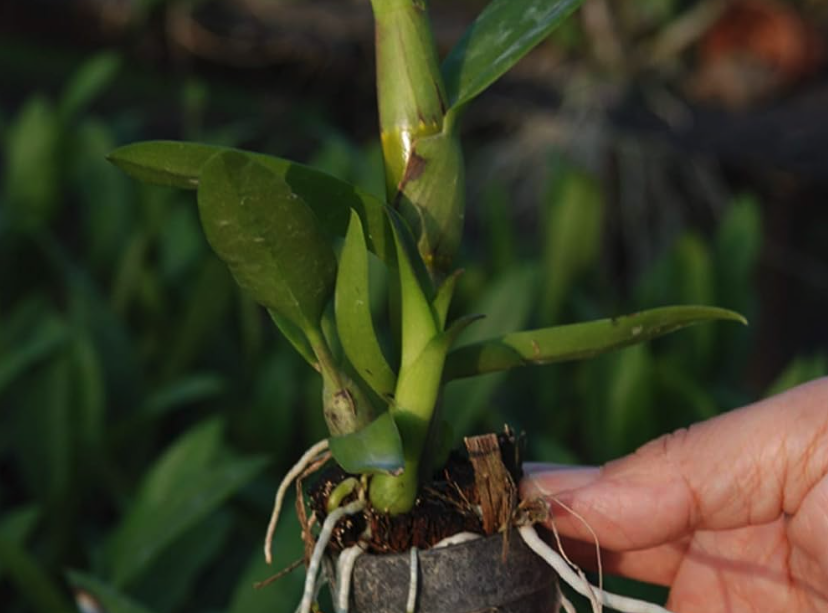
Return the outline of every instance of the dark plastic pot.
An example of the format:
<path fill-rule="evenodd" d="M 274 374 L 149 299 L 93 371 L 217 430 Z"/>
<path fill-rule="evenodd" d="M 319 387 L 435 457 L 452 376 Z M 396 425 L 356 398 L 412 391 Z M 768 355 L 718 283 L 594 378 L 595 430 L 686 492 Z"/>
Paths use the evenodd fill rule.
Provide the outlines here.
<path fill-rule="evenodd" d="M 545 562 L 527 547 L 517 533 L 513 531 L 509 539 L 506 561 L 503 560 L 503 536 L 499 535 L 478 539 L 457 545 L 419 552 L 419 581 L 416 613 L 546 613 L 559 610 L 560 595 L 555 574 Z M 404 553 L 387 555 L 362 555 L 357 559 L 352 580 L 350 613 L 405 613 L 409 589 L 410 567 L 410 554 Z"/>

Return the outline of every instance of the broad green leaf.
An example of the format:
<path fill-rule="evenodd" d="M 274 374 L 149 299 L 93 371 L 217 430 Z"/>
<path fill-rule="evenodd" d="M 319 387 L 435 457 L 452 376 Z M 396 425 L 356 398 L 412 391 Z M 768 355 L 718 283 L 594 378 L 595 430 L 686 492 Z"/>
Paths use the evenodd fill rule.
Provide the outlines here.
<path fill-rule="evenodd" d="M 404 463 L 402 440 L 394 420 L 390 412 L 385 412 L 368 425 L 357 432 L 330 438 L 330 450 L 335 460 L 346 472 L 354 474 L 371 473 L 386 473 L 393 474 L 402 470 Z"/>
<path fill-rule="evenodd" d="M 68 571 L 67 574 L 70 582 L 76 589 L 80 589 L 91 595 L 103 608 L 108 613 L 152 613 L 150 610 L 139 604 L 112 586 L 88 574 L 77 571 Z"/>
<path fill-rule="evenodd" d="M 28 605 L 28 610 L 38 613 L 72 613 L 76 610 L 67 599 L 60 588 L 47 573 L 34 556 L 27 551 L 19 544 L 7 539 L 4 535 L 0 535 L 0 564 L 7 572 L 6 580 L 14 586 L 24 602 Z"/>
<path fill-rule="evenodd" d="M 87 107 L 112 81 L 117 74 L 121 66 L 121 58 L 113 52 L 103 52 L 91 58 L 71 77 L 63 93 L 60 103 L 60 112 L 64 121 L 70 121 Z"/>
<path fill-rule="evenodd" d="M 514 333 L 459 348 L 449 354 L 446 367 L 445 379 L 449 380 L 528 365 L 533 365 L 588 358 L 619 348 L 639 343 L 677 330 L 693 324 L 711 320 L 729 320 L 748 323 L 740 314 L 720 308 L 701 306 L 671 306 L 658 308 L 620 317 Z"/>
<path fill-rule="evenodd" d="M 353 211 L 341 254 L 335 292 L 335 305 L 336 327 L 344 352 L 357 371 L 378 395 L 386 399 L 393 394 L 396 378 L 383 353 L 376 335 L 370 308 L 368 262 L 368 255 L 361 223 L 358 215 Z"/>
<path fill-rule="evenodd" d="M 200 174 L 206 163 L 217 153 L 228 150 L 227 148 L 197 143 L 170 141 L 149 141 L 123 146 L 110 153 L 107 159 L 133 178 L 146 183 L 160 186 L 194 190 L 198 187 Z"/>
<path fill-rule="evenodd" d="M 257 302 L 274 311 L 307 333 L 319 329 L 322 313 L 333 292 L 336 273 L 336 260 L 331 244 L 322 232 L 315 214 L 282 178 L 259 163 L 240 153 L 224 151 L 211 159 L 204 168 L 198 191 L 199 210 L 207 238 L 213 248 L 229 267 L 238 284 L 250 293 Z"/>
<path fill-rule="evenodd" d="M 331 235 L 344 236 L 349 222 L 351 209 L 356 210 L 362 219 L 369 248 L 386 262 L 394 262 L 394 248 L 382 201 L 348 183 L 309 167 L 276 157 L 203 144 L 168 141 L 149 141 L 124 146 L 111 153 L 107 158 L 132 177 L 147 183 L 193 190 L 198 187 L 202 169 L 216 153 L 234 151 L 265 166 L 287 184 L 295 195 L 313 209 L 323 229 Z"/>
<path fill-rule="evenodd" d="M 441 69 L 447 92 L 449 109 L 455 109 L 470 101 L 505 73 L 542 40 L 559 24 L 580 5 L 581 0 L 493 0 L 470 26 L 443 62 Z"/>
<path fill-rule="evenodd" d="M 167 549 L 216 510 L 231 496 L 260 472 L 266 462 L 259 458 L 240 458 L 228 457 L 221 443 L 221 426 L 219 422 L 211 420 L 189 432 L 176 442 L 155 464 L 145 479 L 127 515 L 110 538 L 106 550 L 106 560 L 110 579 L 117 588 L 133 583 L 164 554 Z"/>

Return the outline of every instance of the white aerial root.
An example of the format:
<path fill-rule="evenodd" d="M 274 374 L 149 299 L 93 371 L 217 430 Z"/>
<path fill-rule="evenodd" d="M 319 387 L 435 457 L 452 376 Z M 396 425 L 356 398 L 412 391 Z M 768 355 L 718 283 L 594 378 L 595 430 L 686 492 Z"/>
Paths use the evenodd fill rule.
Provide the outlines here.
<path fill-rule="evenodd" d="M 567 613 L 577 613 L 577 611 L 571 601 L 570 602 L 562 592 L 561 594 L 561 608 Z"/>
<path fill-rule="evenodd" d="M 467 531 L 464 531 L 445 538 L 437 542 L 431 549 L 438 549 L 467 542 L 481 538 L 479 534 Z"/>
<path fill-rule="evenodd" d="M 290 470 L 284 478 L 277 491 L 274 502 L 274 506 L 267 531 L 264 546 L 264 553 L 267 564 L 271 564 L 272 560 L 272 542 L 278 520 L 286 493 L 292 482 L 301 475 L 308 465 L 312 463 L 317 457 L 328 449 L 328 442 L 327 439 L 317 443 L 307 450 L 300 459 Z"/>
<path fill-rule="evenodd" d="M 312 602 L 318 600 L 318 596 L 322 589 L 328 582 L 328 578 L 323 576 L 320 580 L 314 582 Z M 295 609 L 294 613 L 300 613 L 301 611 L 302 603 Z"/>
<path fill-rule="evenodd" d="M 582 569 L 575 564 L 567 555 L 555 523 L 554 517 L 550 516 L 552 531 L 561 556 L 588 588 L 590 592 L 588 596 L 593 613 L 602 613 L 603 609 L 602 602 L 598 598 L 593 587 L 588 581 Z M 599 591 L 603 589 L 603 573 L 599 540 L 590 525 L 586 522 L 584 518 L 562 503 L 559 503 L 576 516 L 586 526 L 593 536 L 596 548 L 596 555 L 599 581 L 598 586 Z"/>
<path fill-rule="evenodd" d="M 417 547 L 411 547 L 410 552 L 410 568 L 409 589 L 405 613 L 413 613 L 415 612 L 418 587 L 418 551 Z"/>
<path fill-rule="evenodd" d="M 328 515 L 323 524 L 308 566 L 303 596 L 299 609 L 299 613 L 311 613 L 311 609 L 316 596 L 316 579 L 323 556 L 334 529 L 339 520 L 346 516 L 357 514 L 365 508 L 366 504 L 364 499 L 358 499 L 342 507 L 337 508 Z"/>
<path fill-rule="evenodd" d="M 346 549 L 341 552 L 337 564 L 338 589 L 336 597 L 336 607 L 337 613 L 347 613 L 349 606 L 350 591 L 353 569 L 357 559 L 364 551 L 359 543 Z"/>
<path fill-rule="evenodd" d="M 644 601 L 610 593 L 591 585 L 572 570 L 562 556 L 550 547 L 541 539 L 532 525 L 526 525 L 519 528 L 519 534 L 526 544 L 555 570 L 559 577 L 580 594 L 588 598 L 593 597 L 599 599 L 600 603 L 623 613 L 670 613 L 667 609 L 655 604 Z"/>

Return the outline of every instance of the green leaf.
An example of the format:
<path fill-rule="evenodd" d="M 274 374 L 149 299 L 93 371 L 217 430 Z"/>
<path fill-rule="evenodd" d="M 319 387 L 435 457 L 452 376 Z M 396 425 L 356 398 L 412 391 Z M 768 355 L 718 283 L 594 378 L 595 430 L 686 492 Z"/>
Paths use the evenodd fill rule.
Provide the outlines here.
<path fill-rule="evenodd" d="M 396 378 L 383 353 L 376 335 L 370 308 L 368 262 L 368 255 L 361 222 L 357 214 L 352 212 L 351 220 L 341 254 L 335 292 L 335 304 L 336 326 L 345 354 L 360 375 L 378 395 L 386 399 L 393 394 Z"/>
<path fill-rule="evenodd" d="M 202 144 L 170 141 L 147 141 L 121 147 L 110 154 L 107 159 L 132 177 L 151 184 L 195 190 L 198 186 L 203 168 L 212 157 L 221 152 L 234 151 L 265 166 L 287 184 L 295 195 L 312 208 L 324 230 L 331 235 L 344 236 L 349 222 L 351 208 L 359 213 L 365 229 L 369 249 L 386 262 L 394 262 L 394 248 L 382 201 L 348 183 L 309 167 L 276 157 Z"/>
<path fill-rule="evenodd" d="M 631 452 L 644 443 L 657 435 L 654 399 L 654 361 L 647 346 L 639 345 L 625 349 L 611 357 L 614 358 L 609 378 L 601 384 L 606 387 L 606 402 L 603 408 L 604 415 L 601 423 L 605 433 L 605 443 L 602 453 L 603 458 L 610 459 Z"/>
<path fill-rule="evenodd" d="M 0 535 L 0 565 L 7 571 L 7 578 L 21 596 L 23 601 L 28 604 L 28 610 L 38 613 L 71 613 L 76 610 L 69 602 L 60 588 L 47 573 L 34 556 L 27 551 L 20 545 L 11 541 Z"/>
<path fill-rule="evenodd" d="M 105 52 L 97 55 L 86 62 L 71 78 L 63 93 L 60 103 L 60 112 L 64 121 L 69 121 L 82 112 L 112 81 L 120 69 L 121 65 L 121 58 L 113 52 Z"/>
<path fill-rule="evenodd" d="M 382 473 L 395 474 L 402 470 L 404 463 L 403 449 L 401 437 L 391 413 L 385 412 L 364 428 L 353 433 L 330 438 L 330 450 L 335 460 L 346 472 L 354 474 L 371 473 Z"/>
<path fill-rule="evenodd" d="M 514 267 L 488 283 L 485 292 L 473 304 L 469 311 L 484 314 L 485 318 L 469 329 L 458 341 L 459 345 L 479 342 L 510 330 L 521 329 L 526 326 L 535 304 L 539 287 L 537 269 L 533 267 Z M 506 373 L 498 372 L 470 379 L 453 381 L 444 390 L 443 405 L 455 431 L 461 436 L 470 431 L 483 415 L 491 413 L 495 391 L 503 382 Z"/>
<path fill-rule="evenodd" d="M 157 416 L 171 412 L 180 407 L 199 402 L 212 398 L 226 390 L 225 379 L 219 375 L 210 373 L 194 373 L 173 382 L 149 395 L 141 406 L 140 411 L 148 416 Z"/>
<path fill-rule="evenodd" d="M 221 510 L 189 529 L 178 538 L 174 546 L 167 548 L 146 571 L 135 585 L 130 587 L 130 592 L 139 600 L 159 611 L 178 611 L 191 602 L 194 594 L 199 590 L 201 576 L 223 558 L 229 547 L 228 539 L 234 526 L 234 515 L 227 510 Z"/>
<path fill-rule="evenodd" d="M 302 541 L 297 537 L 301 529 L 295 513 L 286 513 L 281 517 L 273 540 L 278 546 L 274 547 L 272 564 L 268 565 L 258 548 L 249 557 L 249 561 L 237 582 L 229 604 L 224 610 L 228 613 L 273 613 L 277 611 L 292 611 L 295 604 L 301 600 L 304 583 L 304 573 L 298 569 L 284 577 L 262 589 L 254 589 L 253 585 L 271 576 L 276 572 L 285 568 L 295 561 L 302 558 L 304 554 Z M 294 508 L 291 493 L 285 503 L 284 508 Z"/>
<path fill-rule="evenodd" d="M 262 458 L 227 458 L 221 443 L 221 423 L 211 420 L 187 433 L 172 446 L 153 467 L 145 479 L 126 517 L 109 539 L 106 550 L 106 560 L 112 582 L 118 588 L 135 582 L 174 543 L 215 511 L 231 496 L 260 472 L 266 463 Z"/>
<path fill-rule="evenodd" d="M 388 217 L 393 228 L 393 235 L 396 247 L 401 299 L 402 343 L 401 372 L 416 360 L 429 342 L 438 332 L 437 314 L 432 310 L 430 293 L 431 287 L 421 259 L 414 245 L 409 229 L 393 210 L 388 209 Z"/>
<path fill-rule="evenodd" d="M 81 589 L 93 596 L 100 604 L 107 613 L 153 613 L 148 609 L 137 603 L 110 585 L 90 575 L 77 571 L 68 571 L 67 573 L 70 583 L 77 589 Z"/>
<path fill-rule="evenodd" d="M 810 356 L 799 356 L 793 359 L 777 377 L 769 387 L 764 396 L 771 396 L 817 378 L 826 376 L 828 373 L 828 357 L 822 353 L 817 353 Z"/>
<path fill-rule="evenodd" d="M 0 537 L 6 538 L 11 542 L 19 544 L 24 542 L 28 538 L 39 519 L 41 515 L 41 511 L 37 505 L 28 504 L 9 511 L 5 512 L 0 521 Z"/>
<path fill-rule="evenodd" d="M 300 328 L 290 322 L 287 318 L 283 317 L 277 312 L 268 308 L 268 313 L 271 319 L 292 346 L 306 361 L 309 364 L 316 369 L 319 369 L 318 360 L 309 341 Z"/>
<path fill-rule="evenodd" d="M 438 289 L 432 304 L 435 312 L 438 318 L 438 325 L 441 330 L 445 328 L 446 320 L 459 277 L 463 274 L 463 270 L 457 270 L 445 279 Z"/>
<path fill-rule="evenodd" d="M 735 199 L 729 206 L 716 231 L 715 246 L 716 295 L 724 306 L 740 310 L 748 308 L 754 296 L 753 283 L 753 274 L 756 269 L 761 250 L 763 237 L 761 209 L 755 198 L 744 195 Z"/>
<path fill-rule="evenodd" d="M 546 197 L 545 232 L 543 238 L 543 280 L 541 300 L 542 323 L 549 325 L 558 323 L 560 312 L 566 298 L 569 294 L 573 284 L 579 277 L 592 268 L 600 253 L 603 219 L 604 199 L 599 182 L 593 177 L 564 163 L 553 164 L 552 171 L 557 176 Z"/>
<path fill-rule="evenodd" d="M 224 151 L 211 159 L 204 168 L 198 191 L 198 203 L 205 232 L 212 247 L 229 267 L 238 284 L 250 293 L 257 302 L 275 312 L 306 332 L 319 329 L 322 313 L 333 292 L 336 273 L 336 259 L 331 245 L 320 229 L 318 220 L 313 212 L 282 178 L 261 164 L 240 153 Z"/>
<path fill-rule="evenodd" d="M 449 354 L 446 367 L 445 378 L 449 380 L 528 365 L 533 365 L 588 358 L 619 348 L 639 343 L 677 330 L 690 325 L 710 320 L 729 320 L 748 323 L 740 314 L 720 308 L 701 306 L 672 306 L 653 309 L 625 316 L 535 330 L 514 333 L 459 348 Z"/>
<path fill-rule="evenodd" d="M 10 224 L 27 230 L 38 229 L 49 222 L 56 213 L 60 203 L 61 171 L 60 145 L 62 136 L 58 116 L 52 104 L 44 98 L 34 97 L 27 101 L 8 130 L 6 141 L 4 177 L 5 213 Z"/>
<path fill-rule="evenodd" d="M 58 319 L 49 317 L 42 319 L 30 338 L 22 346 L 3 352 L 7 354 L 0 358 L 0 394 L 16 379 L 35 365 L 53 355 L 55 351 L 64 346 L 68 337 L 66 325 Z"/>
<path fill-rule="evenodd" d="M 449 109 L 455 109 L 465 104 L 478 95 L 513 66 L 580 5 L 581 0 L 493 0 L 470 26 L 443 62 L 441 69 L 447 90 Z"/>
<path fill-rule="evenodd" d="M 15 546 L 22 546 L 29 537 L 40 519 L 41 513 L 40 509 L 37 505 L 29 504 L 7 512 L 0 518 L 0 538 Z M 2 562 L 0 562 L 0 580 L 4 576 L 5 569 Z"/>
<path fill-rule="evenodd" d="M 229 149 L 204 144 L 170 141 L 149 141 L 123 146 L 108 154 L 107 159 L 133 178 L 146 183 L 160 186 L 194 190 L 198 187 L 200 174 L 206 163 L 216 154 Z"/>

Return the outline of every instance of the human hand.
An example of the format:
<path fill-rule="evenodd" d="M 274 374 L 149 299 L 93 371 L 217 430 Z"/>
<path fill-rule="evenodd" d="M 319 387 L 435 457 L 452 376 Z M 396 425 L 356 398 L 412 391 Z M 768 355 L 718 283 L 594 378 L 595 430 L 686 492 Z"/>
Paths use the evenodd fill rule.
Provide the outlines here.
<path fill-rule="evenodd" d="M 823 378 L 777 396 L 654 440 L 634 453 L 598 469 L 529 465 L 520 489 L 524 498 L 540 497 L 549 501 L 567 553 L 582 565 L 596 564 L 592 536 L 582 522 L 554 501 L 559 500 L 583 518 L 595 532 L 602 547 L 603 571 L 671 587 L 667 608 L 678 613 L 828 611 L 828 378 Z"/>

